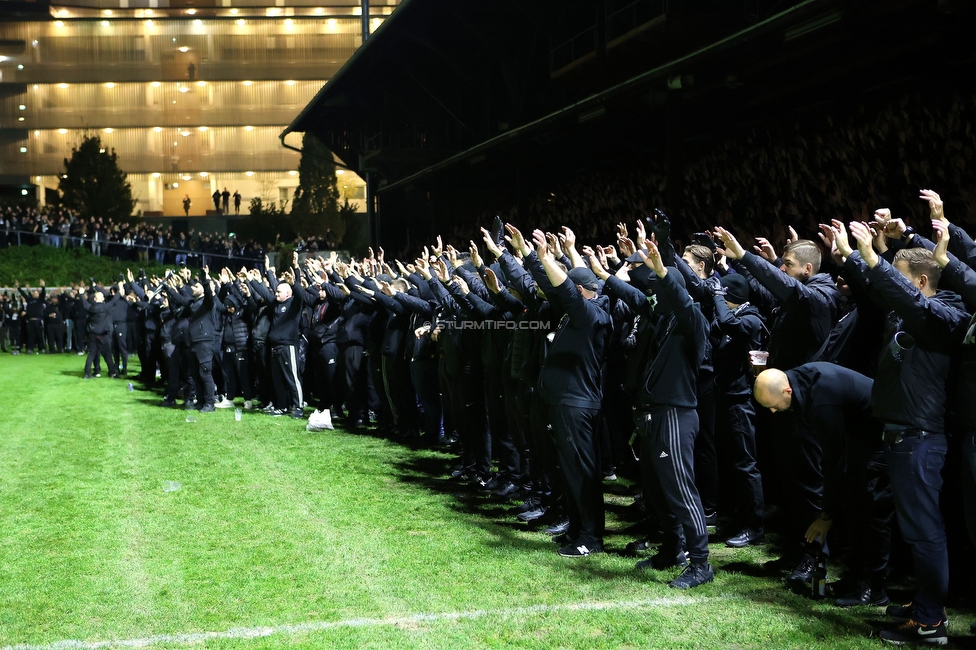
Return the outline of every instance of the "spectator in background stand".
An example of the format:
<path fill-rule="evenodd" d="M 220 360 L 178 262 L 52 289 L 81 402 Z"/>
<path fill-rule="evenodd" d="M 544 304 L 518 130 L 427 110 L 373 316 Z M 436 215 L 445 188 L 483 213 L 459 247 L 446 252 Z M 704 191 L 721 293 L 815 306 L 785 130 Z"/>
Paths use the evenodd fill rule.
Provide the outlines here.
<path fill-rule="evenodd" d="M 239 190 L 235 190 L 234 195 L 233 193 L 235 215 L 239 215 L 240 207 L 242 198 Z"/>
<path fill-rule="evenodd" d="M 220 215 L 220 209 L 221 193 L 219 189 L 215 189 L 215 191 L 212 195 L 213 203 L 214 201 L 215 211 Z"/>
<path fill-rule="evenodd" d="M 188 217 L 191 204 L 191 200 L 188 194 L 186 194 L 182 202 L 184 211 L 186 216 Z"/>
<path fill-rule="evenodd" d="M 226 186 L 221 194 L 222 206 L 222 213 L 226 215 L 229 211 L 229 204 L 230 194 Z"/>

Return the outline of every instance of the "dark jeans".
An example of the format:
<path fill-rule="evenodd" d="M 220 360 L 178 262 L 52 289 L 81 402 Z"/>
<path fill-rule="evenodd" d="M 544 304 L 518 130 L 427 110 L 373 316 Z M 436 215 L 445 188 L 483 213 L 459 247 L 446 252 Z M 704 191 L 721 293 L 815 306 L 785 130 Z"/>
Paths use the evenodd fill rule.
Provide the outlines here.
<path fill-rule="evenodd" d="M 940 495 L 943 481 L 941 474 L 947 449 L 946 437 L 942 434 L 911 435 L 907 432 L 885 431 L 885 457 L 888 463 L 896 513 L 903 537 L 911 549 L 914 560 L 918 591 L 913 601 L 915 610 L 913 618 L 920 623 L 929 625 L 941 622 L 948 590 L 949 572 L 945 528 L 940 509 Z"/>
<path fill-rule="evenodd" d="M 971 432 L 962 440 L 962 453 L 963 457 L 962 468 L 962 479 L 965 519 L 968 532 L 972 542 L 976 545 L 976 433 Z"/>

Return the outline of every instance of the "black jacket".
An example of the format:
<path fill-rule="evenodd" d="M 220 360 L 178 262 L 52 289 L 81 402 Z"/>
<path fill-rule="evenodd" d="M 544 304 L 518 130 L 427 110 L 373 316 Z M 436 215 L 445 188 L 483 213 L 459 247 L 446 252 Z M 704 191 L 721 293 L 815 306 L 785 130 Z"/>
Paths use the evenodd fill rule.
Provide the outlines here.
<path fill-rule="evenodd" d="M 677 272 L 672 267 L 667 275 L 652 282 L 658 304 L 655 308 L 642 292 L 614 277 L 608 279 L 607 284 L 613 292 L 626 302 L 630 308 L 654 328 L 638 333 L 638 338 L 652 336 L 650 344 L 640 348 L 644 357 L 640 360 L 644 370 L 637 396 L 639 409 L 646 412 L 660 412 L 674 407 L 697 408 L 697 386 L 698 372 L 705 355 L 708 323 L 686 290 L 678 284 L 672 274 Z"/>
<path fill-rule="evenodd" d="M 816 362 L 802 365 L 786 372 L 793 393 L 790 408 L 806 429 L 812 430 L 823 446 L 824 510 L 829 513 L 840 512 L 845 495 L 843 479 L 845 439 L 849 436 L 863 436 L 880 443 L 881 423 L 871 418 L 873 381 L 864 375 L 832 363 Z"/>
<path fill-rule="evenodd" d="M 553 287 L 547 295 L 550 301 L 559 305 L 563 315 L 552 337 L 551 344 L 539 376 L 538 387 L 540 397 L 549 405 L 564 405 L 590 409 L 600 409 L 602 402 L 602 367 L 612 331 L 608 297 L 602 296 L 588 300 L 583 297 L 571 279 L 567 278 L 559 286 Z M 548 277 L 541 262 L 533 251 L 525 260 L 526 267 L 539 284 L 548 283 Z"/>
<path fill-rule="evenodd" d="M 761 309 L 765 308 L 771 313 L 768 366 L 784 370 L 809 362 L 820 348 L 834 324 L 836 311 L 840 301 L 840 296 L 830 276 L 824 273 L 816 274 L 805 283 L 794 279 L 762 258 L 746 252 L 743 259 L 733 262 L 733 267 L 750 279 L 752 301 Z"/>
<path fill-rule="evenodd" d="M 860 266 L 874 292 L 892 310 L 886 322 L 885 337 L 874 385 L 873 396 L 874 415 L 886 423 L 902 425 L 935 433 L 944 433 L 948 381 L 953 357 L 959 350 L 969 319 L 959 295 L 948 291 L 939 291 L 932 297 L 926 297 L 906 278 L 882 258 L 874 269 L 867 269 L 856 250 L 851 256 Z M 899 361 L 892 348 L 892 340 L 900 331 L 912 336 L 914 346 L 906 350 Z"/>

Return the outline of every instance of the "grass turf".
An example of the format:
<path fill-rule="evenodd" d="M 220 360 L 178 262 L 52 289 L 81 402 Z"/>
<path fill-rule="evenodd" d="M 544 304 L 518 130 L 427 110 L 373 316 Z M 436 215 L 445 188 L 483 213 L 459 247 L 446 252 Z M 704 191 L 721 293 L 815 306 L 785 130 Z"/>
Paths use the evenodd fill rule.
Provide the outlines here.
<path fill-rule="evenodd" d="M 762 548 L 734 550 L 712 545 L 716 582 L 684 594 L 666 587 L 675 572 L 634 571 L 635 559 L 618 553 L 629 537 L 608 534 L 610 552 L 582 559 L 559 558 L 548 536 L 518 526 L 502 506 L 452 489 L 430 473 L 443 471 L 451 459 L 436 451 L 415 452 L 383 439 L 343 431 L 307 433 L 303 422 L 246 412 L 238 423 L 231 410 L 199 415 L 189 423 L 184 411 L 160 408 L 155 393 L 127 390 L 127 380 L 82 380 L 80 356 L 4 356 L 0 359 L 3 435 L 0 460 L 0 646 L 49 646 L 60 641 L 141 640 L 150 647 L 279 648 L 283 647 L 390 648 L 874 648 L 878 610 L 845 611 L 785 591 L 777 578 L 764 577 L 758 567 L 769 558 Z M 608 494 L 612 513 L 628 500 Z M 181 483 L 179 491 L 163 491 L 167 480 Z M 624 526 L 610 517 L 611 529 Z"/>

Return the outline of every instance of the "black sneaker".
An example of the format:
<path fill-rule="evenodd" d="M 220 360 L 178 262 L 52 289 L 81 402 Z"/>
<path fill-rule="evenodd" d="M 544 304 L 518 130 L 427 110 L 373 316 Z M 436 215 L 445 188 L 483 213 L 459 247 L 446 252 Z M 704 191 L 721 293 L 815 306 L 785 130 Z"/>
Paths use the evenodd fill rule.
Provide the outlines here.
<path fill-rule="evenodd" d="M 603 552 L 600 546 L 591 547 L 584 544 L 575 545 L 576 544 L 564 547 L 558 549 L 558 554 L 563 557 L 577 558 L 589 556 L 590 554 Z"/>
<path fill-rule="evenodd" d="M 915 611 L 914 604 L 910 602 L 904 605 L 891 605 L 886 608 L 885 613 L 889 617 L 906 622 L 912 619 Z M 943 607 L 942 617 L 943 623 L 948 624 L 949 622 L 949 618 L 946 609 Z"/>
<path fill-rule="evenodd" d="M 938 624 L 926 625 L 918 623 L 913 620 L 909 621 L 894 629 L 882 631 L 879 636 L 882 641 L 893 645 L 899 645 L 923 643 L 934 645 L 948 645 L 948 637 L 945 625 L 941 620 Z"/>
<path fill-rule="evenodd" d="M 168 398 L 165 398 L 161 403 L 160 405 L 164 407 L 171 408 L 176 407 L 177 405 L 176 401 Z"/>
<path fill-rule="evenodd" d="M 671 588 L 680 589 L 690 589 L 714 581 L 714 572 L 709 563 L 704 564 L 689 564 L 678 577 L 668 583 Z"/>
<path fill-rule="evenodd" d="M 280 417 L 285 415 L 289 412 L 283 409 L 273 409 L 269 414 L 274 417 Z"/>
<path fill-rule="evenodd" d="M 548 508 L 541 505 L 533 509 L 518 514 L 517 519 L 526 523 L 538 520 L 547 514 Z"/>
<path fill-rule="evenodd" d="M 718 517 L 717 512 L 713 512 L 709 513 L 705 513 L 704 519 L 706 527 L 716 527 L 718 524 Z"/>
<path fill-rule="evenodd" d="M 803 559 L 796 566 L 786 579 L 787 584 L 806 583 L 811 582 L 816 563 L 815 557 L 808 555 L 804 555 Z"/>
<path fill-rule="evenodd" d="M 636 569 L 646 569 L 663 570 L 674 567 L 687 567 L 689 554 L 683 550 L 676 553 L 673 551 L 661 551 L 647 559 L 639 561 L 636 565 Z"/>
<path fill-rule="evenodd" d="M 183 404 L 183 408 L 186 410 L 196 409 L 196 404 L 195 400 L 187 399 L 186 399 Z"/>
<path fill-rule="evenodd" d="M 645 551 L 650 549 L 652 544 L 648 538 L 642 538 L 644 539 L 635 540 L 630 542 L 626 545 L 625 550 L 628 553 L 635 553 L 641 551 Z"/>
<path fill-rule="evenodd" d="M 885 610 L 885 615 L 896 619 L 900 619 L 906 622 L 911 619 L 914 614 L 914 606 L 912 602 L 910 602 L 904 605 L 889 605 Z"/>
<path fill-rule="evenodd" d="M 509 499 L 520 490 L 512 481 L 507 481 L 495 489 L 491 494 L 495 499 L 505 500 Z"/>
<path fill-rule="evenodd" d="M 563 518 L 547 528 L 543 532 L 549 535 L 554 536 L 568 531 L 570 523 L 568 518 Z"/>
<path fill-rule="evenodd" d="M 518 514 L 538 509 L 541 505 L 542 501 L 540 497 L 535 495 L 527 497 L 523 503 L 513 508 L 510 512 Z"/>
<path fill-rule="evenodd" d="M 568 535 L 568 533 L 563 533 L 553 537 L 552 540 L 555 543 L 560 547 L 570 545 L 573 541 Z"/>
<path fill-rule="evenodd" d="M 757 529 L 746 528 L 736 535 L 725 541 L 726 546 L 733 548 L 743 548 L 747 546 L 762 543 L 765 539 L 763 528 Z"/>
<path fill-rule="evenodd" d="M 883 588 L 872 589 L 870 585 L 864 581 L 858 581 L 852 591 L 835 600 L 835 605 L 839 607 L 868 606 L 881 606 L 888 605 L 890 600 Z"/>
<path fill-rule="evenodd" d="M 302 409 L 294 409 L 290 414 L 290 416 L 294 419 L 304 419 L 304 413 Z"/>
<path fill-rule="evenodd" d="M 198 410 L 202 413 L 215 412 L 215 406 L 212 404 L 205 404 Z"/>

